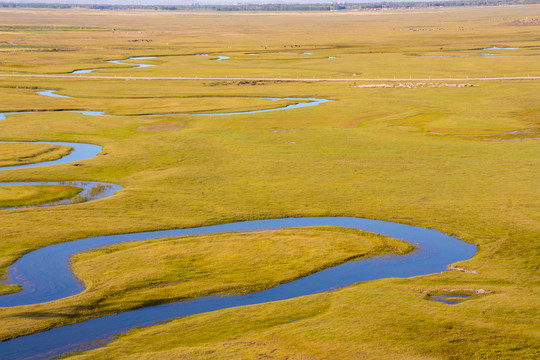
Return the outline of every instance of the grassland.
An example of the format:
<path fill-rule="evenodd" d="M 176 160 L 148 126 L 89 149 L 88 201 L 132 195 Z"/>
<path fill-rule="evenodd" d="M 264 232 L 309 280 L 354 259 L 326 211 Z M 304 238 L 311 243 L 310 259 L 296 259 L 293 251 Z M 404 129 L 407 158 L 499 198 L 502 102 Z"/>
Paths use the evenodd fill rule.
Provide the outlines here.
<path fill-rule="evenodd" d="M 470 82 L 476 87 L 358 88 L 354 84 L 287 82 L 146 81 L 1 78 L 0 83 L 0 111 L 86 109 L 122 115 L 117 117 L 93 117 L 70 113 L 17 114 L 0 121 L 1 141 L 68 141 L 94 143 L 105 147 L 101 155 L 78 165 L 2 171 L 0 181 L 107 181 L 126 188 L 111 198 L 75 205 L 1 212 L 0 267 L 3 271 L 24 253 L 47 245 L 91 236 L 222 223 L 230 221 L 295 216 L 359 216 L 434 228 L 478 245 L 479 253 L 459 267 L 465 269 L 416 278 L 373 281 L 334 292 L 285 301 L 194 316 L 151 328 L 134 330 L 106 347 L 88 353 L 84 358 L 273 358 L 460 359 L 535 359 L 538 355 L 539 188 L 539 143 L 537 139 L 540 126 L 540 83 L 531 81 Z M 107 68 L 98 74 L 147 76 L 192 75 L 283 77 L 310 76 L 422 77 L 539 75 L 538 26 L 509 26 L 510 21 L 539 15 L 540 6 L 531 6 L 346 14 L 241 14 L 233 15 L 138 12 L 0 10 L 2 40 L 28 48 L 1 48 L 0 73 L 60 73 L 82 68 Z M 289 230 L 261 239 L 239 234 L 131 244 L 77 256 L 73 266 L 89 284 L 89 291 L 59 302 L 0 310 L 3 339 L 105 313 L 212 291 L 245 291 L 269 286 L 379 247 L 384 239 L 372 238 L 365 249 L 356 234 L 329 235 L 322 228 L 302 231 Z M 317 97 L 335 100 L 312 108 L 237 116 L 137 116 L 154 113 L 219 112 L 277 107 L 268 97 Z M 183 243 L 198 244 L 197 263 L 208 267 L 199 280 L 207 287 L 180 289 L 185 284 L 174 284 L 186 271 Z M 261 259 L 267 277 L 253 279 L 242 265 L 265 242 L 263 254 L 279 257 L 292 253 L 308 239 L 313 246 L 275 265 L 276 258 Z M 482 288 L 492 293 L 452 306 L 425 300 L 428 293 Z M 144 61 L 157 67 L 135 69 L 104 62 L 109 60 L 154 55 L 160 57 Z M 77 25 L 110 31 L 63 31 L 31 28 L 53 22 L 64 27 Z M 218 260 L 235 253 L 228 266 L 236 270 L 222 277 L 211 275 Z M 40 97 L 35 89 L 55 89 L 73 99 Z M 498 55 L 479 55 L 492 46 L 520 47 L 514 50 L 494 50 Z M 178 254 L 176 268 L 167 265 L 166 252 Z M 213 62 L 211 54 L 232 56 L 230 60 Z M 93 272 L 92 268 L 110 266 L 111 273 Z M 30 46 L 53 46 L 63 51 L 47 51 Z M 19 145 L 4 144 L 15 153 Z M 134 268 L 130 259 L 136 259 L 141 268 Z M 14 290 L 2 284 L 0 291 Z M 25 156 L 36 148 L 19 152 Z"/>
<path fill-rule="evenodd" d="M 0 208 L 24 207 L 29 206 L 34 206 L 56 202 L 62 200 L 71 198 L 78 194 L 81 190 L 80 188 L 66 185 L 27 185 L 23 186 L 10 186 L 0 188 Z"/>
<path fill-rule="evenodd" d="M 2 339 L 81 321 L 93 317 L 107 315 L 162 303 L 186 300 L 208 295 L 243 294 L 263 290 L 351 260 L 390 253 L 403 254 L 415 249 L 411 245 L 394 239 L 360 231 L 330 227 L 307 228 L 267 231 L 243 234 L 239 233 L 173 238 L 123 244 L 79 254 L 72 259 L 72 267 L 78 278 L 84 281 L 87 289 L 80 296 L 72 297 L 49 304 L 34 305 L 25 307 L 25 313 L 40 314 L 46 312 L 57 316 L 29 317 L 20 317 L 20 308 L 6 309 L 1 316 L 3 325 L 0 335 Z"/>
<path fill-rule="evenodd" d="M 12 144 L 0 143 L 0 167 L 8 166 L 21 165 L 46 161 L 56 160 L 70 153 L 71 151 L 70 147 L 61 145 L 43 144 L 36 144 L 20 143 Z"/>

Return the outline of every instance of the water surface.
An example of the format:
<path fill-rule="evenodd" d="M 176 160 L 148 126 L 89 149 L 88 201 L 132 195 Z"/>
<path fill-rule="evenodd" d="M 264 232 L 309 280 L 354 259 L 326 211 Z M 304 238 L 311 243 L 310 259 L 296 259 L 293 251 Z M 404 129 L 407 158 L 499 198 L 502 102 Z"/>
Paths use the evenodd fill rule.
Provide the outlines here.
<path fill-rule="evenodd" d="M 69 258 L 78 252 L 124 242 L 178 236 L 208 234 L 237 231 L 243 232 L 306 226 L 340 226 L 378 233 L 410 242 L 419 248 L 409 255 L 376 256 L 368 259 L 350 262 L 327 269 L 294 281 L 252 294 L 236 296 L 208 296 L 188 301 L 159 305 L 95 319 L 0 343 L 0 351 L 5 359 L 45 358 L 77 349 L 96 340 L 110 341 L 112 335 L 140 326 L 146 326 L 179 317 L 227 308 L 287 299 L 332 290 L 363 281 L 394 277 L 409 277 L 445 271 L 448 264 L 469 259 L 476 253 L 476 247 L 434 230 L 383 221 L 348 217 L 313 217 L 309 218 L 291 218 L 249 221 L 187 229 L 168 230 L 88 238 L 41 248 L 24 256 L 9 268 L 9 275 L 12 282 L 23 285 L 21 293 L 0 296 L 0 306 L 14 306 L 54 300 L 79 293 L 85 288 L 70 271 Z"/>
<path fill-rule="evenodd" d="M 8 273 L 10 282 L 22 286 L 22 292 L 0 296 L 0 307 L 20 306 L 57 300 L 70 296 L 75 296 L 84 290 L 84 286 L 71 271 L 69 260 L 76 253 L 115 244 L 176 236 L 198 235 L 231 232 L 241 232 L 311 226 L 341 226 L 377 233 L 407 241 L 417 246 L 417 250 L 410 254 L 381 256 L 345 263 L 270 289 L 246 295 L 234 296 L 208 296 L 192 300 L 148 307 L 119 314 L 107 316 L 7 341 L 0 343 L 0 352 L 2 359 L 44 359 L 88 346 L 93 347 L 101 346 L 112 339 L 113 335 L 124 332 L 138 326 L 146 326 L 179 317 L 221 309 L 281 300 L 332 290 L 360 282 L 391 277 L 410 277 L 445 271 L 448 264 L 469 259 L 476 253 L 476 247 L 434 230 L 383 221 L 349 217 L 312 217 L 308 218 L 290 218 L 248 221 L 186 229 L 177 229 L 86 238 L 48 246 L 26 254 L 9 267 Z M 318 105 L 331 100 L 314 98 L 266 98 L 271 101 L 288 100 L 306 101 L 277 108 L 252 111 L 190 115 L 238 115 L 291 109 Z M 28 167 L 43 166 L 82 160 L 98 154 L 101 148 L 91 144 L 84 152 L 76 151 L 75 143 L 52 143 L 71 146 L 79 157 L 71 158 L 66 157 L 52 162 L 9 167 L 10 170 Z M 95 111 L 65 110 L 92 116 L 114 116 Z M 11 114 L 31 112 L 20 112 L 0 113 L 0 120 Z"/>
<path fill-rule="evenodd" d="M 221 61 L 226 60 L 231 58 L 228 56 L 216 56 L 218 57 L 210 60 Z"/>
<path fill-rule="evenodd" d="M 77 110 L 48 110 L 26 111 L 0 112 L 0 120 L 4 120 L 9 115 L 33 113 L 46 113 L 57 112 L 76 113 L 89 116 L 103 116 L 101 117 L 110 116 L 175 116 L 179 115 L 206 116 L 219 116 L 238 115 L 287 110 L 306 107 L 315 106 L 332 100 L 316 98 L 258 98 L 273 101 L 288 100 L 303 101 L 297 103 L 275 108 L 236 112 L 212 113 L 179 113 L 157 114 L 120 115 L 108 114 L 101 111 Z"/>
<path fill-rule="evenodd" d="M 484 48 L 481 50 L 513 50 L 520 49 L 520 47 L 502 47 L 494 46 L 492 47 Z"/>
<path fill-rule="evenodd" d="M 74 204 L 90 202 L 112 196 L 118 191 L 123 189 L 123 187 L 111 183 L 88 181 L 73 181 L 51 182 L 16 182 L 4 183 L 0 182 L 0 187 L 16 186 L 45 185 L 60 185 L 71 186 L 81 188 L 81 191 L 74 197 L 41 204 L 16 207 L 0 208 L 0 210 L 7 210 L 22 209 L 40 207 L 45 207 Z"/>
<path fill-rule="evenodd" d="M 8 182 L 0 183 L 0 187 L 9 186 L 48 185 L 65 185 L 77 187 L 82 189 L 80 193 L 74 197 L 40 205 L 24 206 L 19 208 L 48 207 L 48 206 L 65 205 L 93 201 L 111 196 L 124 187 L 118 185 L 104 182 L 86 181 L 66 181 L 56 182 L 44 181 L 42 182 Z M 65 164 L 82 161 L 96 157 L 101 152 L 102 147 L 97 145 L 81 143 L 40 141 L 42 142 L 23 142 L 26 143 L 47 144 L 68 146 L 73 149 L 70 153 L 58 159 L 49 161 L 20 165 L 0 167 L 0 171 L 14 170 Z M 20 142 L 0 141 L 0 143 L 22 143 Z M 0 208 L 0 210 L 11 210 L 15 208 Z"/>
<path fill-rule="evenodd" d="M 458 304 L 462 302 L 471 298 L 471 296 L 461 295 L 431 295 L 428 300 L 432 301 L 441 302 L 449 305 L 453 305 Z"/>
<path fill-rule="evenodd" d="M 124 65 L 131 65 L 135 67 L 133 68 L 139 68 L 152 67 L 157 65 L 150 64 L 128 63 L 127 63 L 123 61 L 140 60 L 153 59 L 157 57 L 147 56 L 141 56 L 139 57 L 132 57 L 124 59 L 107 61 L 107 62 L 115 64 Z M 72 71 L 71 74 L 83 74 L 90 73 L 101 70 L 104 70 L 104 68 L 96 68 L 94 69 L 84 69 Z"/>
<path fill-rule="evenodd" d="M 97 68 L 93 69 L 85 69 L 75 70 L 70 73 L 72 74 L 85 74 L 95 72 L 93 71 L 103 70 L 103 68 Z"/>
<path fill-rule="evenodd" d="M 63 142 L 42 141 L 28 142 L 0 141 L 0 143 L 23 143 L 46 144 L 66 146 L 72 148 L 72 151 L 68 154 L 59 159 L 55 160 L 29 164 L 0 167 L 0 171 L 20 169 L 65 164 L 90 159 L 98 155 L 101 151 L 102 147 L 97 145 L 81 143 Z"/>
<path fill-rule="evenodd" d="M 4 112 L 0 112 L 0 120 L 5 120 L 7 116 L 12 115 L 20 114 L 37 113 L 78 113 L 83 115 L 92 116 L 120 116 L 118 115 L 106 114 L 106 113 L 99 111 L 77 110 L 38 110 L 34 111 L 32 110 L 30 111 L 22 111 Z"/>
<path fill-rule="evenodd" d="M 70 96 L 62 95 L 54 93 L 58 90 L 40 90 L 42 91 L 37 91 L 37 94 L 50 97 L 65 98 L 73 98 Z"/>
<path fill-rule="evenodd" d="M 152 59 L 156 58 L 157 57 L 147 56 L 142 56 L 140 57 L 131 57 L 126 59 L 120 60 L 111 60 L 107 62 L 122 65 L 135 65 L 134 69 L 135 68 L 140 68 L 153 67 L 157 65 L 151 64 L 127 63 L 123 61 L 141 60 Z"/>

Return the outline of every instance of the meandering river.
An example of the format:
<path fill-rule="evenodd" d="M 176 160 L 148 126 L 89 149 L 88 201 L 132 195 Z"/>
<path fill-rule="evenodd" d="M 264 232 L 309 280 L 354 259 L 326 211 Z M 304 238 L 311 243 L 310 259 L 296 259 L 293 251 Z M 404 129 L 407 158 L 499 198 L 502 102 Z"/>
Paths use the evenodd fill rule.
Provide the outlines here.
<path fill-rule="evenodd" d="M 0 112 L 0 120 L 4 120 L 10 115 L 34 113 L 76 113 L 88 116 L 112 117 L 121 116 L 173 116 L 177 115 L 202 116 L 222 116 L 239 115 L 288 110 L 319 105 L 323 103 L 332 101 L 332 100 L 317 98 L 295 98 L 288 97 L 284 98 L 257 98 L 272 101 L 288 100 L 297 101 L 299 102 L 279 107 L 265 109 L 235 112 L 211 113 L 162 113 L 123 115 L 109 114 L 101 111 L 81 110 L 40 110 L 22 111 Z M 39 91 L 38 94 L 53 97 L 60 97 L 51 90 L 49 91 Z"/>
<path fill-rule="evenodd" d="M 117 334 L 139 326 L 147 326 L 174 318 L 227 308 L 282 300 L 331 290 L 364 281 L 393 277 L 409 277 L 445 271 L 448 264 L 469 259 L 476 253 L 476 247 L 434 230 L 382 221 L 349 217 L 314 217 L 310 218 L 289 218 L 241 222 L 188 229 L 179 229 L 88 238 L 49 246 L 25 255 L 10 267 L 9 273 L 12 280 L 23 285 L 23 292 L 0 297 L 0 306 L 15 306 L 58 299 L 79 293 L 84 287 L 71 272 L 68 259 L 77 252 L 129 241 L 137 241 L 175 236 L 195 235 L 237 231 L 254 231 L 309 226 L 340 226 L 378 233 L 410 242 L 419 248 L 412 253 L 407 255 L 376 256 L 372 258 L 345 263 L 270 289 L 252 294 L 237 296 L 212 296 L 186 301 L 149 307 L 114 315 L 107 316 L 0 343 L 0 352 L 4 359 L 43 359 L 77 349 L 98 340 L 101 346 Z"/>
<path fill-rule="evenodd" d="M 76 113 L 87 116 L 107 117 L 124 116 L 171 116 L 175 115 L 204 116 L 219 116 L 242 115 L 287 110 L 315 106 L 332 100 L 317 98 L 261 98 L 271 101 L 291 100 L 299 102 L 274 108 L 237 112 L 211 113 L 182 113 L 160 114 L 128 115 L 120 115 L 108 114 L 102 111 L 80 110 L 57 110 L 27 111 L 0 112 L 0 120 L 3 120 L 12 115 L 35 113 L 49 113 L 53 112 L 64 113 Z M 57 160 L 40 163 L 4 167 L 0 167 L 0 171 L 34 167 L 65 164 L 84 160 L 92 158 L 98 155 L 101 150 L 100 146 L 88 144 L 57 142 L 34 142 L 70 146 L 73 150 L 69 155 Z M 77 186 L 83 189 L 77 198 L 77 203 L 95 200 L 110 196 L 123 187 L 118 185 L 106 183 L 80 182 L 71 181 L 68 185 Z M 43 185 L 65 185 L 65 183 L 59 182 L 46 182 L 40 183 L 18 182 L 16 183 L 0 183 L 0 186 Z M 69 96 L 56 94 L 54 90 L 40 90 L 35 93 L 44 96 L 53 97 L 72 98 Z M 61 200 L 63 201 L 43 204 L 38 206 L 62 205 L 69 204 L 71 200 Z M 98 185 L 103 190 L 94 195 L 92 189 L 97 189 Z M 2 210 L 12 209 L 6 208 Z"/>
<path fill-rule="evenodd" d="M 132 57 L 125 59 L 117 60 L 113 60 L 107 61 L 107 62 L 115 64 L 124 65 L 131 65 L 135 67 L 133 68 L 141 68 L 157 66 L 152 64 L 136 63 L 127 63 L 123 61 L 141 60 L 152 59 L 157 58 L 155 57 L 147 56 L 143 56 L 141 57 Z M 90 73 L 101 70 L 104 70 L 104 68 L 96 68 L 92 69 L 85 69 L 75 70 L 70 73 L 72 74 L 83 74 Z"/>
<path fill-rule="evenodd" d="M 34 206 L 23 206 L 20 208 L 37 207 L 43 207 L 93 201 L 111 196 L 123 188 L 119 185 L 110 183 L 90 181 L 68 181 L 58 182 L 44 181 L 42 182 L 0 182 L 0 187 L 11 186 L 42 185 L 67 185 L 81 188 L 81 192 L 74 198 L 57 201 Z M 11 170 L 67 164 L 82 161 L 93 158 L 101 152 L 102 148 L 101 146 L 90 144 L 66 142 L 31 142 L 38 144 L 44 144 L 68 146 L 72 148 L 72 151 L 59 159 L 44 162 L 10 166 L 0 167 L 0 171 Z M 19 142 L 0 141 L 0 143 L 21 143 Z M 0 208 L 0 210 L 11 210 L 15 208 Z"/>
<path fill-rule="evenodd" d="M 90 348 L 104 345 L 117 334 L 139 326 L 147 326 L 179 317 L 221 309 L 281 300 L 332 290 L 359 282 L 392 277 L 410 277 L 446 271 L 446 265 L 469 259 L 476 253 L 476 247 L 435 230 L 376 220 L 351 217 L 310 217 L 274 219 L 239 222 L 187 229 L 178 229 L 87 238 L 48 246 L 24 255 L 9 268 L 9 278 L 11 282 L 22 286 L 22 292 L 0 296 L 0 307 L 12 307 L 52 301 L 75 295 L 84 290 L 84 286 L 71 271 L 68 260 L 76 253 L 115 244 L 131 241 L 138 241 L 168 237 L 233 232 L 241 232 L 311 226 L 340 226 L 382 234 L 409 242 L 417 246 L 417 250 L 407 255 L 396 255 L 380 256 L 345 263 L 279 286 L 252 294 L 237 296 L 209 296 L 192 300 L 148 307 L 115 315 L 106 316 L 14 339 L 0 343 L 1 359 L 44 359 L 88 346 L 91 342 Z M 101 148 L 95 145 L 66 143 L 53 143 L 71 146 L 74 150 L 64 158 L 50 162 L 5 168 L 1 170 L 62 164 L 91 158 L 100 152 Z M 198 115 L 234 115 L 290 109 L 317 105 L 330 100 L 312 98 L 306 99 L 283 98 L 283 100 L 299 100 L 308 101 L 273 109 L 217 114 L 193 114 Z M 93 116 L 108 116 L 101 112 L 71 111 Z M 21 112 L 0 113 L 0 118 Z"/>

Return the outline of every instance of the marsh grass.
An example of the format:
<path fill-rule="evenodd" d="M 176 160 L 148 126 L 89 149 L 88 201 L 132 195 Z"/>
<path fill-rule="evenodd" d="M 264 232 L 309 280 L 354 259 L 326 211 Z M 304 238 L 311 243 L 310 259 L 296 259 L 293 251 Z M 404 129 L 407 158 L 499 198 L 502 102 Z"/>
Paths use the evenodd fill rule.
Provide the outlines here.
<path fill-rule="evenodd" d="M 506 301 L 493 298 L 489 299 L 490 308 L 486 312 L 487 298 L 467 301 L 456 305 L 448 305 L 417 298 L 404 293 L 410 291 L 411 282 L 403 281 L 399 282 L 383 280 L 351 287 L 339 291 L 268 304 L 226 310 L 178 319 L 166 324 L 134 330 L 102 349 L 98 349 L 72 358 L 79 359 L 105 359 L 117 356 L 129 359 L 151 358 L 164 359 L 170 358 L 213 359 L 272 357 L 277 358 L 358 359 L 388 359 L 389 355 L 394 359 L 464 359 L 477 358 L 492 359 L 503 358 L 534 359 L 539 351 L 535 336 L 515 329 L 512 325 L 505 327 L 496 326 L 492 314 L 503 307 Z"/>
<path fill-rule="evenodd" d="M 461 136 L 538 131 L 540 84 L 532 81 L 502 81 L 470 82 L 476 87 L 360 88 L 340 83 L 268 82 L 263 85 L 200 81 L 138 81 L 75 79 L 0 79 L 1 111 L 74 108 L 133 115 L 175 110 L 179 112 L 267 108 L 275 105 L 258 97 L 319 97 L 335 100 L 316 107 L 241 116 L 125 116 L 101 118 L 65 113 L 19 114 L 0 121 L 2 141 L 75 141 L 103 145 L 103 153 L 79 166 L 68 165 L 0 172 L 1 181 L 46 181 L 71 180 L 104 181 L 122 185 L 126 189 L 113 197 L 74 206 L 3 212 L 0 266 L 3 271 L 21 255 L 47 245 L 93 236 L 196 226 L 255 219 L 310 216 L 352 216 L 379 219 L 433 228 L 478 245 L 479 252 L 473 259 L 456 265 L 469 272 L 453 271 L 408 279 L 388 279 L 361 284 L 330 293 L 189 317 L 156 327 L 135 330 L 107 347 L 81 356 L 89 358 L 256 358 L 261 354 L 278 358 L 529 359 L 538 358 L 538 288 L 539 140 L 521 141 L 482 140 Z M 1 71 L 51 73 L 72 71 L 76 68 L 108 67 L 101 75 L 321 76 L 461 76 L 538 75 L 537 26 L 508 26 L 508 22 L 538 13 L 538 5 L 524 6 L 349 14 L 181 15 L 177 13 L 127 12 L 67 11 L 0 10 L 3 25 L 30 26 L 53 22 L 63 26 L 116 27 L 118 32 L 31 32 L 1 33 L 6 40 L 29 45 L 72 46 L 76 51 L 36 52 L 13 49 L 2 53 Z M 149 258 L 139 270 L 125 257 L 147 248 L 132 243 L 103 256 L 82 255 L 76 267 L 118 258 L 118 266 L 110 265 L 123 281 L 89 267 L 89 288 L 100 286 L 101 291 L 43 305 L 0 310 L 4 339 L 111 311 L 168 301 L 176 296 L 168 290 L 190 286 L 189 282 L 162 286 L 192 272 L 181 260 L 162 259 L 173 243 L 144 243 L 160 261 L 161 270 L 151 268 Z M 424 300 L 426 292 L 487 289 L 493 293 L 452 306 Z M 140 55 L 159 55 L 152 68 L 135 69 L 103 62 Z M 521 57 L 476 56 L 456 57 L 410 56 L 472 54 L 494 45 L 522 47 L 510 52 Z M 74 99 L 53 99 L 37 95 L 32 88 L 57 89 Z M 230 289 L 253 289 L 279 280 L 267 279 L 244 284 L 235 283 Z M 181 123 L 177 130 L 142 132 L 139 127 Z M 324 258 L 340 252 L 317 243 L 311 255 Z M 229 55 L 232 59 L 218 62 L 193 54 Z M 297 268 L 282 280 L 311 270 Z M 221 291 L 212 276 L 206 288 Z M 269 56 L 248 56 L 265 49 Z M 245 280 L 249 271 L 239 270 L 237 275 Z M 417 26 L 438 28 L 432 31 L 419 31 Z M 193 263 L 205 262 L 202 257 L 192 256 Z M 232 237 L 219 247 L 232 247 Z M 292 42 L 302 45 L 291 54 Z M 152 38 L 150 43 L 127 41 Z M 13 290 L 2 284 L 0 292 Z"/>
<path fill-rule="evenodd" d="M 206 13 L 188 16 L 173 12 L 109 12 L 105 17 L 103 12 L 67 10 L 39 11 L 29 9 L 5 10 L 0 13 L 5 27 L 18 26 L 17 31 L 6 31 L 3 36 L 6 42 L 36 46 L 53 46 L 70 50 L 41 52 L 38 60 L 29 56 L 25 49 L 6 51 L 0 65 L 0 71 L 16 71 L 25 73 L 66 73 L 78 69 L 105 68 L 93 74 L 109 75 L 202 76 L 317 77 L 403 77 L 468 77 L 527 75 L 538 71 L 538 46 L 535 26 L 511 26 L 507 20 L 529 18 L 538 12 L 538 4 L 520 7 L 491 8 L 487 17 L 484 8 L 415 10 L 403 11 L 345 13 L 315 14 L 234 14 L 227 16 Z M 25 30 L 23 26 L 34 26 L 44 14 L 59 27 L 73 27 L 74 20 L 83 26 L 81 31 Z M 125 59 L 130 56 L 160 56 L 155 59 L 141 60 L 159 66 L 137 69 L 127 65 L 109 64 L 107 60 Z M 503 47 L 518 47 L 514 50 L 480 50 L 494 46 Z M 217 55 L 231 56 L 227 61 L 211 61 Z M 481 56 L 488 51 L 496 56 Z M 333 29 L 329 33 L 315 29 Z M 112 19 L 113 14 L 127 14 Z M 111 31 L 96 31 L 96 27 Z M 301 55 L 309 51 L 314 55 Z M 203 53 L 210 56 L 194 56 Z"/>
<path fill-rule="evenodd" d="M 56 160 L 69 154 L 73 150 L 69 147 L 60 145 L 40 144 L 16 143 L 0 143 L 0 168 L 6 166 L 22 165 L 39 162 Z"/>
<path fill-rule="evenodd" d="M 91 198 L 95 198 L 111 187 L 110 185 L 102 184 L 98 184 L 94 186 L 89 190 L 88 195 Z"/>
<path fill-rule="evenodd" d="M 81 294 L 48 304 L 30 305 L 21 313 L 18 308 L 3 309 L 1 316 L 3 328 L 0 332 L 0 338 L 4 339 L 23 334 L 28 331 L 39 331 L 64 324 L 78 322 L 85 319 L 162 303 L 186 300 L 202 296 L 243 294 L 263 290 L 348 261 L 384 254 L 404 254 L 415 249 L 412 245 L 380 235 L 356 230 L 333 227 L 306 227 L 248 233 L 235 233 L 171 238 L 121 244 L 77 254 L 71 261 L 74 272 L 86 285 L 86 290 Z M 41 317 L 31 315 L 46 311 L 50 315 Z"/>
<path fill-rule="evenodd" d="M 427 130 L 443 128 L 465 133 L 518 130 L 536 122 L 535 100 L 539 85 L 527 82 L 509 84 L 496 82 L 473 88 L 409 89 L 358 89 L 336 84 L 318 84 L 316 95 L 336 100 L 319 106 L 287 112 L 228 117 L 128 117 L 102 118 L 68 114 L 25 114 L 6 118 L 0 125 L 9 130 L 10 140 L 52 139 L 103 144 L 105 154 L 84 162 L 84 166 L 61 165 L 63 179 L 98 180 L 118 183 L 127 189 L 112 198 L 77 205 L 77 211 L 55 208 L 3 214 L 5 234 L 1 247 L 1 262 L 5 267 L 27 251 L 56 242 L 100 235 L 289 216 L 358 216 L 432 227 L 481 246 L 478 256 L 460 266 L 479 272 L 475 275 L 455 271 L 407 281 L 388 280 L 388 286 L 400 290 L 382 291 L 386 300 L 379 306 L 344 307 L 335 313 L 356 321 L 340 323 L 323 316 L 316 330 L 337 329 L 323 347 L 310 347 L 315 338 L 299 329 L 293 330 L 285 344 L 275 344 L 288 355 L 312 351 L 330 358 L 351 345 L 338 334 L 348 333 L 377 311 L 376 319 L 369 322 L 373 333 L 380 335 L 408 322 L 414 315 L 393 311 L 401 306 L 412 310 L 425 303 L 426 313 L 440 313 L 440 304 L 423 300 L 422 291 L 452 288 L 487 288 L 497 293 L 457 305 L 458 309 L 475 304 L 473 315 L 490 308 L 489 327 L 506 328 L 490 338 L 482 322 L 469 323 L 471 312 L 442 312 L 437 321 L 430 321 L 424 334 L 426 340 L 411 344 L 405 337 L 416 329 L 399 329 L 399 341 L 386 338 L 394 350 L 409 348 L 405 355 L 445 357 L 426 341 L 442 332 L 438 345 L 451 340 L 456 330 L 439 328 L 438 321 L 457 322 L 461 333 L 472 342 L 442 346 L 456 358 L 469 359 L 472 343 L 487 351 L 498 342 L 500 354 L 519 354 L 527 359 L 534 325 L 524 308 L 535 308 L 535 241 L 538 233 L 536 181 L 538 146 L 536 142 L 488 142 L 456 137 L 430 135 Z M 115 311 L 179 298 L 166 291 L 187 286 L 182 283 L 140 291 L 146 283 L 134 276 L 129 290 L 112 290 L 110 281 L 101 284 L 112 300 L 106 307 L 101 294 L 80 305 L 77 299 L 44 305 L 1 310 L 6 337 L 13 337 L 71 321 L 92 317 L 105 310 Z M 310 84 L 273 84 L 262 87 L 201 87 L 198 82 L 174 83 L 176 91 L 274 96 L 314 96 Z M 2 172 L 2 181 L 58 180 L 58 169 L 44 168 Z M 169 353 L 154 355 L 152 346 L 143 341 L 137 351 L 150 351 L 153 356 L 209 356 L 196 350 L 202 345 L 179 345 L 175 331 L 163 335 L 164 341 L 174 341 Z M 261 337 L 267 341 L 276 336 L 272 328 L 246 321 L 238 336 L 248 342 Z M 355 340 L 354 349 L 382 358 L 390 351 L 373 336 Z M 63 83 L 68 92 L 81 86 L 101 94 L 110 84 L 129 96 L 142 90 L 129 91 L 124 82 L 100 83 Z M 137 128 L 165 120 L 190 123 L 178 131 L 142 133 Z M 206 347 L 215 354 L 223 346 L 220 339 L 209 336 L 215 330 L 209 322 L 201 325 L 209 335 Z M 235 334 L 234 319 L 239 313 L 223 313 L 223 333 Z M 470 122 L 447 120 L 452 114 L 465 114 L 473 105 L 478 118 L 472 117 Z M 249 356 L 254 347 L 227 347 L 227 356 Z M 173 90 L 149 82 L 145 90 L 166 94 Z M 41 223 L 39 235 L 23 224 Z M 342 303 L 343 291 L 331 295 L 334 302 Z M 135 267 L 126 263 L 117 272 L 126 273 Z M 288 303 L 293 314 L 303 300 Z M 510 343 L 518 343 L 521 350 L 513 350 Z M 260 310 L 269 320 L 271 310 Z M 494 116 L 498 121 L 481 121 Z M 379 312 L 387 303 L 389 311 Z M 360 333 L 367 334 L 367 323 Z M 433 115 L 414 118 L 421 113 Z M 370 291 L 377 292 L 380 283 Z"/>
<path fill-rule="evenodd" d="M 80 188 L 76 187 L 60 185 L 26 185 L 22 186 L 18 186 L 0 187 L 0 208 L 13 208 L 32 207 L 47 204 L 53 204 L 66 199 L 74 198 L 81 190 Z"/>

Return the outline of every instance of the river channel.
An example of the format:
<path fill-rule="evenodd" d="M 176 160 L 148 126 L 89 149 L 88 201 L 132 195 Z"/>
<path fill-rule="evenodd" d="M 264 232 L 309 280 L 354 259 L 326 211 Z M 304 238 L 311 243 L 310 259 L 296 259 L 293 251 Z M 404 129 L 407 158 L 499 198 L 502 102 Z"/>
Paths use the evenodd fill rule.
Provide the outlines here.
<path fill-rule="evenodd" d="M 362 230 L 397 238 L 415 245 L 417 249 L 411 254 L 379 256 L 349 262 L 326 269 L 300 279 L 252 294 L 236 296 L 209 296 L 187 301 L 158 305 L 94 319 L 14 339 L 0 343 L 1 359 L 45 359 L 83 348 L 87 349 L 102 346 L 113 339 L 115 335 L 140 326 L 147 326 L 180 317 L 222 309 L 282 300 L 333 290 L 360 282 L 385 278 L 417 276 L 447 271 L 447 265 L 469 259 L 476 253 L 476 247 L 435 230 L 396 223 L 353 217 L 310 217 L 306 218 L 288 218 L 247 221 L 185 229 L 177 229 L 86 238 L 47 246 L 24 255 L 9 268 L 9 282 L 23 286 L 21 292 L 0 296 L 0 307 L 12 307 L 53 301 L 78 294 L 85 290 L 84 284 L 71 272 L 69 260 L 76 253 L 120 243 L 170 237 L 235 232 L 248 232 L 295 227 L 318 226 L 336 226 Z M 50 162 L 5 168 L 0 170 L 13 170 L 22 168 L 63 164 L 88 159 L 98 155 L 101 150 L 99 146 L 93 145 L 66 143 L 53 143 L 71 146 L 74 150 L 64 158 Z M 268 100 L 297 100 L 302 102 L 273 109 L 217 114 L 190 114 L 195 115 L 235 115 L 291 109 L 322 104 L 330 100 L 313 98 L 299 99 L 291 98 L 273 99 Z M 115 116 L 94 111 L 68 110 L 90 116 Z M 0 113 L 0 119 L 22 112 Z M 50 92 L 42 95 L 55 96 Z"/>

